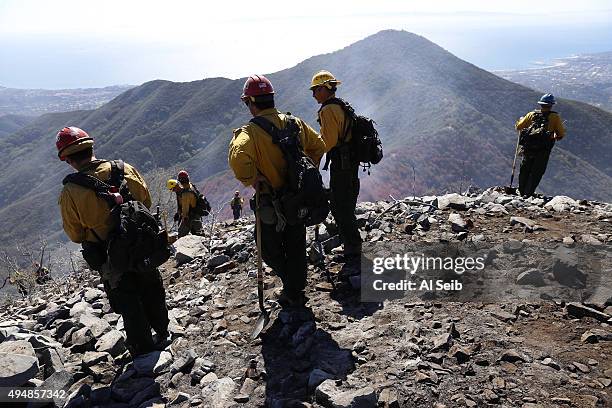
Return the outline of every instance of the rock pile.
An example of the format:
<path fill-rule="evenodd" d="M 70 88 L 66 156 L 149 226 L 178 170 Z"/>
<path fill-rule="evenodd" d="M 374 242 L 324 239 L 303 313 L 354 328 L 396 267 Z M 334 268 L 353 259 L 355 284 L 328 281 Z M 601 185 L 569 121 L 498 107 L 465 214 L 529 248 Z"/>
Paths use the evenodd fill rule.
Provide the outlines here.
<path fill-rule="evenodd" d="M 251 342 L 250 335 L 259 313 L 256 294 L 254 229 L 252 219 L 220 224 L 204 236 L 188 236 L 176 241 L 176 256 L 163 266 L 173 342 L 165 349 L 131 360 L 126 350 L 122 317 L 112 312 L 98 279 L 93 275 L 86 280 L 70 281 L 71 290 L 58 288 L 25 301 L 13 301 L 0 312 L 0 387 L 50 387 L 66 391 L 54 401 L 55 406 L 81 407 L 98 406 L 131 407 L 171 406 L 182 407 L 268 406 L 273 407 L 477 407 L 484 406 L 531 407 L 564 405 L 580 407 L 602 407 L 611 404 L 609 392 L 612 381 L 612 289 L 604 279 L 598 288 L 587 287 L 581 303 L 544 300 L 537 302 L 462 303 L 394 300 L 378 303 L 363 303 L 349 284 L 339 282 L 333 291 L 320 268 L 309 265 L 308 307 L 292 311 L 282 310 L 274 302 L 282 285 L 267 267 L 265 283 L 267 306 L 272 309 L 272 322 L 259 339 Z M 486 242 L 497 248 L 487 255 L 487 262 L 503 265 L 530 245 L 552 243 L 559 252 L 557 263 L 548 269 L 535 262 L 506 270 L 524 288 L 538 288 L 552 280 L 563 280 L 574 286 L 582 283 L 581 266 L 561 251 L 583 245 L 610 253 L 612 205 L 560 197 L 526 199 L 506 195 L 498 188 L 464 195 L 452 194 L 359 204 L 357 214 L 363 239 L 368 242 L 418 242 L 426 244 L 453 242 L 469 245 Z M 322 256 L 332 279 L 337 280 L 342 268 L 337 230 L 331 217 L 318 234 L 325 254 L 312 254 L 312 259 Z M 610 276 L 610 256 L 600 266 Z M 308 229 L 308 241 L 314 240 L 314 233 Z"/>

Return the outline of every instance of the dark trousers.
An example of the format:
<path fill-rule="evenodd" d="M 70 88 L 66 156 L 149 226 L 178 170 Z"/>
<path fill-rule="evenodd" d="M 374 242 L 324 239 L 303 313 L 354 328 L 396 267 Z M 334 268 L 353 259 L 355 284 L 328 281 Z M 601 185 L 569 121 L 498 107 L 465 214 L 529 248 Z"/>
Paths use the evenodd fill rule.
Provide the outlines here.
<path fill-rule="evenodd" d="M 330 205 L 332 214 L 336 222 L 339 232 L 340 237 L 344 245 L 344 249 L 345 255 L 360 255 L 362 242 L 358 228 L 355 214 L 355 210 L 360 188 L 360 181 L 358 176 L 359 164 L 350 165 L 348 169 L 342 169 L 338 162 L 332 160 L 330 168 Z"/>
<path fill-rule="evenodd" d="M 529 196 L 533 195 L 545 172 L 551 151 L 550 148 L 538 151 L 526 151 L 524 155 L 520 166 L 519 181 L 519 188 L 520 194 Z"/>
<path fill-rule="evenodd" d="M 240 218 L 242 209 L 241 207 L 235 207 L 231 210 L 233 210 L 233 219 L 236 220 Z"/>
<path fill-rule="evenodd" d="M 306 259 L 306 230 L 303 224 L 291 226 L 287 224 L 282 232 L 277 232 L 274 225 L 261 223 L 262 258 L 267 263 L 282 280 L 284 291 L 291 295 L 296 294 L 305 289 L 306 283 L 307 266 Z"/>
<path fill-rule="evenodd" d="M 190 217 L 185 221 L 181 221 L 178 228 L 178 237 L 182 237 L 190 233 L 197 235 L 202 233 L 202 222 L 200 217 Z"/>
<path fill-rule="evenodd" d="M 145 275 L 129 272 L 122 277 L 117 288 L 111 289 L 110 286 L 105 285 L 112 310 L 122 315 L 127 336 L 127 343 L 132 354 L 139 354 L 153 351 L 154 345 L 151 333 L 152 327 L 158 335 L 163 336 L 167 335 L 169 321 L 165 298 L 165 291 L 159 271 L 156 269 Z"/>

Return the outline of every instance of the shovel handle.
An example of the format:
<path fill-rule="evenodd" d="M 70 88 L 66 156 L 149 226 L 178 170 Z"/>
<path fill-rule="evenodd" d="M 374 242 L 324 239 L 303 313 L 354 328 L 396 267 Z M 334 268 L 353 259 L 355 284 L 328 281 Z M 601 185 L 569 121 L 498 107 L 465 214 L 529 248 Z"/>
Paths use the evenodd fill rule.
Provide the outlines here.
<path fill-rule="evenodd" d="M 258 300 L 260 309 L 265 315 L 264 298 L 264 286 L 263 288 L 264 279 L 262 261 L 261 227 L 261 223 L 259 211 L 260 211 L 260 184 L 256 182 L 255 186 L 256 192 L 256 210 L 255 214 L 256 218 L 256 234 L 257 256 L 257 282 Z"/>
<path fill-rule="evenodd" d="M 513 181 L 515 172 L 516 162 L 517 157 L 519 148 L 520 138 L 520 130 L 518 130 L 517 140 L 516 144 L 514 157 L 512 166 L 512 170 L 510 184 L 511 189 L 512 187 Z"/>

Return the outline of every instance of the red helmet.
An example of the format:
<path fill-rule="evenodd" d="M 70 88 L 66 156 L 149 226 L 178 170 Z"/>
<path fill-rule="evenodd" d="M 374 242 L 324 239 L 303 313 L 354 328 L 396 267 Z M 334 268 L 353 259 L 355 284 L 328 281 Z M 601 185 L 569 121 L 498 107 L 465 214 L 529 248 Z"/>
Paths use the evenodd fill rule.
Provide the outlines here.
<path fill-rule="evenodd" d="M 58 152 L 58 156 L 60 160 L 65 161 L 66 156 L 86 149 L 93 146 L 93 139 L 84 131 L 77 127 L 71 126 L 69 127 L 65 127 L 58 132 L 56 138 L 56 145 Z"/>
<path fill-rule="evenodd" d="M 272 95 L 275 93 L 273 87 L 271 83 L 265 76 L 261 75 L 253 75 L 248 78 L 245 82 L 242 95 L 241 96 L 242 99 L 246 99 L 248 97 L 254 98 L 255 97 L 267 95 Z"/>
<path fill-rule="evenodd" d="M 179 182 L 188 182 L 189 180 L 189 175 L 187 171 L 183 170 L 182 170 L 180 171 L 179 172 L 177 178 Z"/>

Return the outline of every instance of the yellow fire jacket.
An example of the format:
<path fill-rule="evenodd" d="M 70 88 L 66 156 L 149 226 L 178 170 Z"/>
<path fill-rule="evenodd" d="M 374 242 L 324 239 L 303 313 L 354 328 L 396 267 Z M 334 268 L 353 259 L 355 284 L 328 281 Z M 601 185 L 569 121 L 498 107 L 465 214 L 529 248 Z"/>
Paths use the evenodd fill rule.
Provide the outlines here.
<path fill-rule="evenodd" d="M 320 123 L 321 135 L 325 143 L 327 152 L 337 145 L 339 140 L 350 141 L 351 137 L 351 133 L 350 130 L 344 139 L 344 135 L 346 122 L 346 116 L 341 106 L 337 104 L 328 104 L 320 109 L 318 113 L 319 123 Z"/>
<path fill-rule="evenodd" d="M 183 218 L 187 218 L 191 209 L 196 207 L 196 194 L 191 183 L 185 184 L 180 183 L 183 189 L 182 193 L 178 193 L 179 203 L 179 212 Z"/>
<path fill-rule="evenodd" d="M 550 112 L 548 119 L 548 130 L 554 133 L 557 140 L 559 140 L 565 137 L 565 129 L 562 122 L 561 118 L 559 114 L 555 112 Z M 528 113 L 523 117 L 516 122 L 515 127 L 518 131 L 529 127 L 533 122 L 533 118 L 536 111 L 533 111 Z"/>
<path fill-rule="evenodd" d="M 100 239 L 105 240 L 113 226 L 109 207 L 106 201 L 97 197 L 93 190 L 68 182 L 63 188 L 59 197 L 59 202 L 64 230 L 71 241 L 78 243 L 85 241 L 96 242 L 98 241 L 92 230 L 97 234 Z M 125 162 L 124 167 L 124 176 L 133 198 L 143 203 L 148 209 L 151 205 L 151 197 L 145 181 L 135 168 Z M 110 162 L 102 160 L 95 160 L 80 170 L 105 182 L 109 179 L 111 170 Z"/>
<path fill-rule="evenodd" d="M 287 165 L 280 148 L 273 143 L 270 135 L 254 123 L 249 123 L 233 131 L 234 135 L 229 147 L 228 162 L 237 179 L 245 185 L 254 185 L 258 172 L 266 178 L 274 189 L 280 188 L 284 185 L 287 174 Z M 322 138 L 307 124 L 298 118 L 297 123 L 301 129 L 300 138 L 305 154 L 313 160 L 317 166 L 325 150 L 325 144 Z M 262 111 L 259 115 L 271 121 L 276 127 L 284 128 L 286 115 L 280 113 L 277 109 L 271 108 Z"/>

